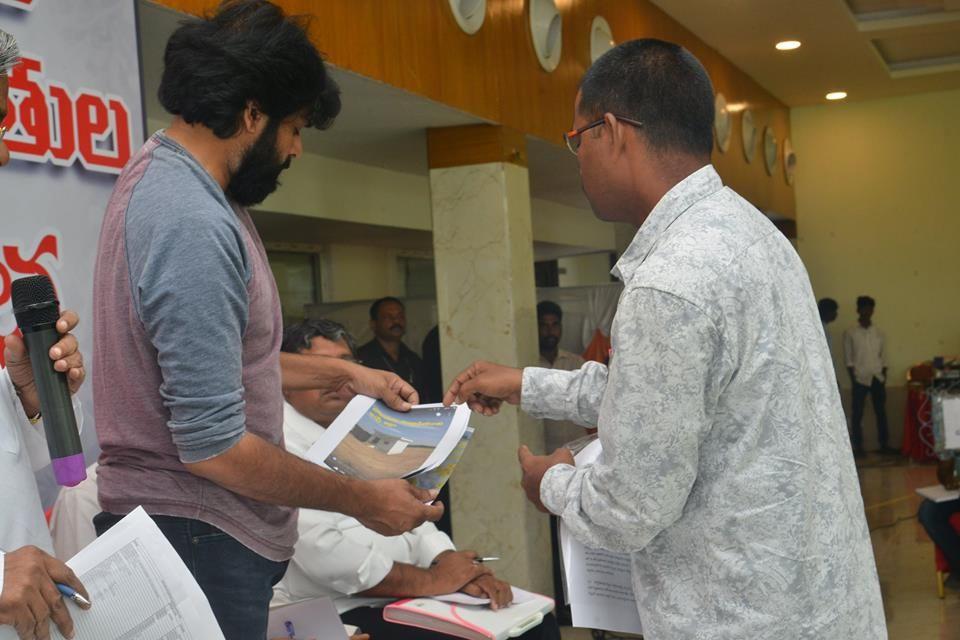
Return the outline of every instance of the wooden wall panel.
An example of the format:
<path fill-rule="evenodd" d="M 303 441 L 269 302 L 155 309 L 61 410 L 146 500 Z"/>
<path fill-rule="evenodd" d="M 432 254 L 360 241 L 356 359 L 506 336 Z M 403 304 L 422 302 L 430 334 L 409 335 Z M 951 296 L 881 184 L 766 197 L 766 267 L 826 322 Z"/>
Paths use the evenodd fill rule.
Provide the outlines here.
<path fill-rule="evenodd" d="M 562 59 L 553 73 L 543 72 L 536 59 L 528 30 L 526 0 L 488 0 L 486 22 L 476 35 L 462 34 L 452 17 L 447 0 L 276 0 L 290 13 L 314 15 L 310 33 L 330 62 L 338 66 L 427 97 L 485 119 L 559 145 L 572 120 L 572 108 L 579 80 L 589 66 L 589 28 L 595 14 L 606 17 L 618 42 L 640 37 L 656 37 L 681 43 L 704 63 L 718 91 L 725 93 L 728 103 L 751 107 L 760 135 L 767 124 L 773 126 L 780 146 L 790 133 L 789 109 L 696 36 L 646 0 L 556 0 L 563 17 Z M 726 182 L 763 210 L 795 218 L 794 191 L 784 181 L 781 152 L 774 175 L 767 176 L 759 148 L 752 163 L 745 162 L 740 143 L 740 117 L 735 115 L 730 148 L 726 153 L 714 152 L 714 162 Z M 218 0 L 155 0 L 168 7 L 196 15 L 214 9 Z"/>

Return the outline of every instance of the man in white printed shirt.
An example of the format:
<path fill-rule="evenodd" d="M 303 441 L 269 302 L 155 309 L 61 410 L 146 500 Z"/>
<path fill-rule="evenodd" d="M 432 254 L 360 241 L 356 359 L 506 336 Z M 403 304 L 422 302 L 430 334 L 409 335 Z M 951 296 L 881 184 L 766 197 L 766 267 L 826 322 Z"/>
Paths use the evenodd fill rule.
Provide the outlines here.
<path fill-rule="evenodd" d="M 857 300 L 858 323 L 844 332 L 844 355 L 852 386 L 852 411 L 851 438 L 855 455 L 859 456 L 864 455 L 862 424 L 865 402 L 868 395 L 871 397 L 876 419 L 880 453 L 896 455 L 900 452 L 888 446 L 888 426 L 885 406 L 886 400 L 886 380 L 887 372 L 885 335 L 871 322 L 875 307 L 875 300 L 868 296 L 860 296 Z"/>
<path fill-rule="evenodd" d="M 568 450 L 538 457 L 521 447 L 522 484 L 532 502 L 560 516 L 572 535 L 587 546 L 631 554 L 634 592 L 646 640 L 886 639 L 885 619 L 873 554 L 835 377 L 808 275 L 792 246 L 764 215 L 723 184 L 711 164 L 713 91 L 704 67 L 681 46 L 647 38 L 621 44 L 597 60 L 581 82 L 568 144 L 578 158 L 584 191 L 599 219 L 634 223 L 641 228 L 613 271 L 625 284 L 612 329 L 612 355 L 609 367 L 589 361 L 576 373 L 532 368 L 518 370 L 479 361 L 457 376 L 444 401 L 465 400 L 476 410 L 491 415 L 507 400 L 533 415 L 597 426 L 603 450 L 598 462 L 577 468 Z"/>

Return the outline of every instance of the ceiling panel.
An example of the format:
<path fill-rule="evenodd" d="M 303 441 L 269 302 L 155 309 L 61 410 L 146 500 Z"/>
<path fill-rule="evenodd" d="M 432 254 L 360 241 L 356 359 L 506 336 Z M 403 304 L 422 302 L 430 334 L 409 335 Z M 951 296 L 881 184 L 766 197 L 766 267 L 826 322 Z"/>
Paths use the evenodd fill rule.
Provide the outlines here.
<path fill-rule="evenodd" d="M 657 5 L 748 74 L 782 101 L 791 106 L 824 104 L 827 91 L 845 90 L 851 101 L 873 99 L 960 88 L 960 67 L 951 60 L 950 39 L 960 44 L 960 0 L 711 0 L 713 11 L 704 11 L 701 3 L 684 0 L 651 0 Z M 782 39 L 798 39 L 804 45 L 792 52 L 777 51 L 773 44 Z M 897 62 L 886 63 L 887 55 Z"/>
<path fill-rule="evenodd" d="M 853 14 L 881 14 L 916 15 L 944 10 L 944 0 L 845 0 Z"/>
<path fill-rule="evenodd" d="M 893 67 L 907 63 L 912 64 L 937 60 L 960 59 L 960 38 L 955 31 L 943 32 L 912 36 L 908 35 L 880 39 L 875 41 L 877 48 L 889 66 Z"/>

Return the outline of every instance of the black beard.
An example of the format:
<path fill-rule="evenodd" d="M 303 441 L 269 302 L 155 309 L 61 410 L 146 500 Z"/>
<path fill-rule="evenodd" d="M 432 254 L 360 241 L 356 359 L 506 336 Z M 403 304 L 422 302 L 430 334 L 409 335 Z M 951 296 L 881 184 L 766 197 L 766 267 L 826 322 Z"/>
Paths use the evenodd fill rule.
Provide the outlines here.
<path fill-rule="evenodd" d="M 280 186 L 279 177 L 282 171 L 290 166 L 290 157 L 283 161 L 278 161 L 276 145 L 278 126 L 270 122 L 257 140 L 245 153 L 236 172 L 230 179 L 225 192 L 232 200 L 244 207 L 252 206 L 260 203 Z"/>
<path fill-rule="evenodd" d="M 554 337 L 550 336 L 548 337 L 540 338 L 539 342 L 540 352 L 550 352 L 557 348 L 560 341 Z"/>

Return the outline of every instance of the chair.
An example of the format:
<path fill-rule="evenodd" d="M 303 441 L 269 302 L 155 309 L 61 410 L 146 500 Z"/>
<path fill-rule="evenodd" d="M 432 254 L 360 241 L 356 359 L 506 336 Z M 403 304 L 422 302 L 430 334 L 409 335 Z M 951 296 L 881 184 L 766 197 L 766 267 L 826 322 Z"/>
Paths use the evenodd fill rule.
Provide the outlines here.
<path fill-rule="evenodd" d="M 942 551 L 938 546 L 935 545 L 935 561 L 937 580 L 937 592 L 940 599 L 945 598 L 944 589 L 944 583 L 945 575 L 950 573 L 951 568 L 947 560 Z M 954 529 L 960 533 L 960 513 L 954 513 L 951 517 L 949 522 Z M 960 568 L 956 568 L 955 571 L 960 571 Z"/>

